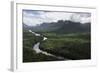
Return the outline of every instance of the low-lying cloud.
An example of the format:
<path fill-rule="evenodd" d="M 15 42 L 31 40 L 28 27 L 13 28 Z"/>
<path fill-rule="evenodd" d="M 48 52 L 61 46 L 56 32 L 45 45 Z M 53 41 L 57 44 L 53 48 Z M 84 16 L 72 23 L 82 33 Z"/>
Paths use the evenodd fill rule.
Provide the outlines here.
<path fill-rule="evenodd" d="M 73 13 L 69 12 L 71 13 L 67 12 L 60 12 L 46 11 L 41 11 L 27 10 L 23 10 L 23 23 L 25 23 L 25 24 L 30 26 L 41 25 L 39 24 L 46 22 L 44 23 L 57 22 L 59 20 L 70 20 L 75 22 L 86 23 L 90 22 L 91 20 L 91 14 L 89 13 Z"/>

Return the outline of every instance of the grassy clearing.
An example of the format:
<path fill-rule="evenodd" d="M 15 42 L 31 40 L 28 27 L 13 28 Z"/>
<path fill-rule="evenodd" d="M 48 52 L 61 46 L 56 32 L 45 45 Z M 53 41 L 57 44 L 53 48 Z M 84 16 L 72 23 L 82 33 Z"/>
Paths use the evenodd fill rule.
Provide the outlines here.
<path fill-rule="evenodd" d="M 90 47 L 91 49 L 90 44 L 90 35 L 88 34 L 74 34 L 76 35 L 72 34 L 67 34 L 69 35 L 65 34 L 61 34 L 63 35 L 59 34 L 58 35 L 56 34 L 53 35 L 52 33 L 48 34 L 50 33 L 47 33 L 45 34 L 44 35 L 49 38 L 45 41 L 42 41 L 41 45 L 40 46 L 41 49 L 53 54 L 60 56 L 64 56 L 63 57 L 75 60 L 86 59 L 90 59 L 91 57 L 91 50 Z"/>

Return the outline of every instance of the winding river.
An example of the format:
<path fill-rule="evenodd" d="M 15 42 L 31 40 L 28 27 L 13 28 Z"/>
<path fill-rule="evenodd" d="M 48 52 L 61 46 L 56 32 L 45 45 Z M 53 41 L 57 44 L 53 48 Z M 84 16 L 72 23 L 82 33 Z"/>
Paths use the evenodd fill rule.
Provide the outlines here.
<path fill-rule="evenodd" d="M 33 49 L 37 54 L 40 53 L 50 56 L 60 59 L 64 59 L 64 57 L 56 56 L 52 54 L 42 50 L 39 48 L 40 42 L 36 43 L 34 46 L 33 44 Z M 41 36 L 41 35 L 36 33 L 31 30 L 28 31 L 30 32 L 36 36 Z M 43 37 L 43 41 L 47 40 L 47 37 Z"/>

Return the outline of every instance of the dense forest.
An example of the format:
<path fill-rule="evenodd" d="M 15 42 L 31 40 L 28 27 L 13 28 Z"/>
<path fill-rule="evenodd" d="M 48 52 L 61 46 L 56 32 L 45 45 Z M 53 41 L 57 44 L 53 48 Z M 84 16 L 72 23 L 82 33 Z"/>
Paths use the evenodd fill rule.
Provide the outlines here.
<path fill-rule="evenodd" d="M 78 60 L 87 59 L 91 59 L 91 41 L 90 43 L 91 39 L 91 23 L 85 23 L 75 22 L 68 20 L 60 20 L 56 22 L 46 23 L 39 24 L 36 26 L 29 26 L 24 23 L 23 24 L 23 62 L 36 62 L 47 61 L 51 61 L 68 60 Z M 33 47 L 39 42 L 40 43 L 39 48 L 41 50 L 51 54 L 54 55 L 54 56 L 43 54 L 42 52 L 38 53 L 37 54 Z M 31 32 L 28 31 L 31 30 L 31 31 L 39 34 L 42 36 L 36 36 L 36 35 L 31 33 Z M 43 41 L 43 37 L 46 37 L 47 39 Z M 60 58 L 54 57 L 57 56 L 63 57 L 64 58 Z"/>

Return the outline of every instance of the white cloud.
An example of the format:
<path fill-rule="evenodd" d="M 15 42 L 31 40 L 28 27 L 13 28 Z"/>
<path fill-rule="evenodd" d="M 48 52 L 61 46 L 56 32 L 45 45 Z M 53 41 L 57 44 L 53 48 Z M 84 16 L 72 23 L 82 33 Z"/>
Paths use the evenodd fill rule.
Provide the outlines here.
<path fill-rule="evenodd" d="M 71 21 L 83 23 L 87 23 L 91 21 L 91 18 L 89 13 L 74 13 L 73 15 L 72 13 L 71 20 Z"/>
<path fill-rule="evenodd" d="M 23 23 L 28 24 L 26 25 L 34 26 L 38 24 L 40 24 L 44 22 L 57 22 L 59 20 L 69 20 L 77 22 L 85 23 L 90 22 L 90 16 L 89 15 L 91 14 L 85 13 L 74 13 L 60 12 L 54 12 L 40 11 L 29 11 L 25 10 L 24 12 L 23 10 Z"/>
<path fill-rule="evenodd" d="M 81 18 L 81 23 L 86 23 L 91 22 L 91 17 L 83 18 L 85 17 Z"/>

